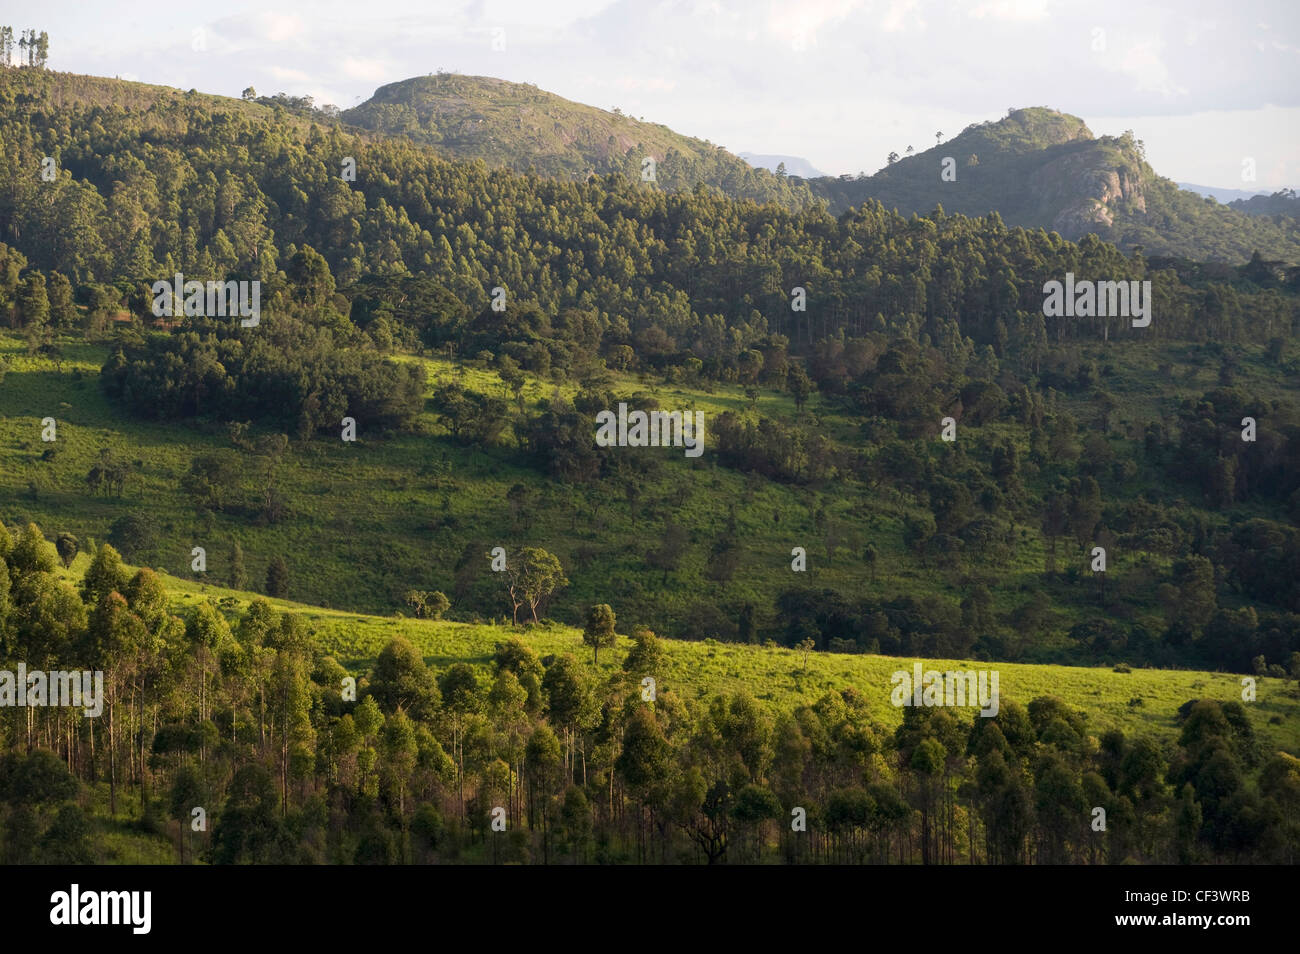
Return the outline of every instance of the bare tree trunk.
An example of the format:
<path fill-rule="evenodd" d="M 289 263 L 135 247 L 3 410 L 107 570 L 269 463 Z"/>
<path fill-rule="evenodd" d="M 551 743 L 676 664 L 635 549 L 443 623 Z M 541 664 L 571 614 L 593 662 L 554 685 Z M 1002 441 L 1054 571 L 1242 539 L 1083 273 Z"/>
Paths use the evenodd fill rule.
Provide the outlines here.
<path fill-rule="evenodd" d="M 139 745 L 139 756 L 141 799 L 142 809 L 147 803 L 148 792 L 147 785 L 147 771 L 145 745 L 145 708 L 143 677 L 140 682 L 138 723 Z"/>
<path fill-rule="evenodd" d="M 286 681 L 283 714 L 281 729 L 282 734 L 281 753 L 282 805 L 282 815 L 287 817 L 287 774 L 289 750 L 289 738 L 288 685 Z"/>
<path fill-rule="evenodd" d="M 109 704 L 109 751 L 110 799 L 110 815 L 116 815 L 116 774 L 115 751 L 115 700 Z"/>

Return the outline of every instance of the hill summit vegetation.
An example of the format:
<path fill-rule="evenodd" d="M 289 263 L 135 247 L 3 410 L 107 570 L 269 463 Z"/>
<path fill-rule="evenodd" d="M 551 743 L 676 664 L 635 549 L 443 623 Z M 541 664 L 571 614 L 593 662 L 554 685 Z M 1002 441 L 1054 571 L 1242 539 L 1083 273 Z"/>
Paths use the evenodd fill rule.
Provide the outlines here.
<path fill-rule="evenodd" d="M 1142 250 L 1149 256 L 1242 264 L 1257 252 L 1292 265 L 1300 264 L 1300 225 L 1289 205 L 1289 216 L 1267 218 L 1246 214 L 1264 206 L 1260 199 L 1228 206 L 1179 188 L 1173 181 L 1158 175 L 1146 161 L 1144 144 L 1131 130 L 1118 137 L 1095 137 L 1080 118 L 1041 107 L 1011 110 L 1004 119 L 971 125 L 956 136 L 916 152 L 910 145 L 905 156 L 891 153 L 885 168 L 871 176 L 845 180 L 828 177 L 807 181 L 816 194 L 829 200 L 831 212 L 839 212 L 872 199 L 903 214 L 926 214 L 941 204 L 947 211 L 979 216 L 995 209 L 1009 224 L 1052 230 L 1073 241 L 1090 233 L 1125 250 Z"/>
<path fill-rule="evenodd" d="M 671 191 L 689 191 L 701 183 L 731 196 L 795 208 L 813 203 L 813 192 L 806 186 L 754 167 L 722 147 L 674 132 L 665 126 L 626 115 L 616 106 L 611 112 L 567 100 L 528 84 L 513 83 L 495 78 L 441 72 L 381 86 L 368 101 L 344 112 L 342 118 L 350 124 L 432 146 L 440 155 L 457 160 L 483 160 L 487 166 L 569 180 L 619 173 L 632 182 L 650 174 L 658 187 Z M 643 164 L 648 158 L 654 161 L 653 171 Z"/>

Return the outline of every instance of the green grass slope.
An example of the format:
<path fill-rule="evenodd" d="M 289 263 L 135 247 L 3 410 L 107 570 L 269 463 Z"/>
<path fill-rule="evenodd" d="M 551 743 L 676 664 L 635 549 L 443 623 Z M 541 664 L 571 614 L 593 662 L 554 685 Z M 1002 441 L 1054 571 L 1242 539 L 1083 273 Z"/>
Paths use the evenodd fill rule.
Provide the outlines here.
<path fill-rule="evenodd" d="M 1050 694 L 1087 713 L 1089 730 L 1094 736 L 1114 727 L 1129 735 L 1150 735 L 1170 744 L 1178 738 L 1177 708 L 1191 699 L 1241 700 L 1242 676 L 1189 670 L 1134 669 L 1128 673 L 1102 668 L 826 653 L 810 653 L 779 647 L 664 639 L 664 670 L 655 678 L 658 693 L 672 693 L 685 702 L 705 704 L 718 695 L 746 692 L 775 713 L 812 703 L 827 693 L 852 688 L 866 700 L 873 719 L 891 729 L 901 724 L 903 709 L 890 704 L 891 676 L 899 669 L 911 674 L 914 662 L 939 671 L 989 670 L 999 672 L 999 698 L 1024 704 Z M 359 676 L 371 668 L 381 648 L 396 635 L 409 640 L 438 671 L 460 662 L 478 668 L 485 686 L 496 644 L 519 636 L 541 657 L 573 652 L 587 667 L 592 661 L 579 628 L 553 623 L 524 627 L 410 619 L 354 613 L 268 598 L 275 611 L 301 614 L 322 649 Z M 1257 678 L 1257 701 L 1245 705 L 1264 750 L 1300 754 L 1300 691 L 1293 680 Z M 264 596 L 164 575 L 176 614 L 186 615 L 203 600 L 211 600 L 227 614 L 241 615 L 251 601 Z M 604 680 L 616 675 L 633 640 L 620 633 L 614 650 L 604 652 L 593 670 Z M 90 560 L 82 553 L 65 575 L 78 580 Z M 962 716 L 973 719 L 977 710 L 970 708 Z"/>
<path fill-rule="evenodd" d="M 545 611 L 554 619 L 577 624 L 591 603 L 610 602 L 626 625 L 644 624 L 667 636 L 736 638 L 734 608 L 751 604 L 761 633 L 784 625 L 775 615 L 776 594 L 795 586 L 959 602 L 971 583 L 986 584 L 1003 616 L 1045 595 L 1051 611 L 1038 632 L 1013 631 L 1000 658 L 1042 662 L 1079 658 L 1068 630 L 1099 610 L 1079 583 L 1043 580 L 1044 540 L 1028 517 L 1013 523 L 1006 555 L 953 573 L 919 560 L 903 543 L 903 521 L 927 506 L 885 482 L 871 487 L 847 476 L 813 487 L 763 481 L 721 466 L 710 449 L 693 461 L 676 449 L 643 449 L 654 461 L 633 497 L 614 479 L 583 486 L 563 486 L 522 458 L 507 428 L 504 445 L 482 450 L 452 442 L 430 406 L 413 432 L 384 438 L 362 433 L 356 445 L 325 439 L 294 443 L 278 470 L 277 485 L 287 501 L 286 519 L 268 526 L 251 507 L 198 514 L 180 483 L 195 456 L 232 445 L 226 430 L 199 423 L 168 424 L 133 419 L 105 399 L 95 380 L 109 347 L 65 338 L 62 371 L 46 358 L 29 356 L 17 337 L 0 335 L 0 361 L 8 369 L 0 386 L 0 500 L 9 523 L 36 522 L 49 533 L 72 532 L 83 544 L 105 541 L 114 522 L 127 514 L 148 513 L 156 536 L 134 559 L 188 578 L 191 547 L 205 547 L 210 582 L 230 583 L 232 543 L 241 543 L 251 587 L 260 590 L 271 559 L 282 555 L 290 569 L 290 597 L 321 606 L 386 614 L 402 608 L 406 591 L 439 589 L 451 596 L 454 619 L 509 617 L 509 602 L 486 556 L 492 547 L 542 546 L 559 556 L 570 582 Z M 1131 344 L 1122 349 L 1083 349 L 1082 358 L 1097 358 L 1116 406 L 1109 446 L 1116 462 L 1135 459 L 1147 422 L 1172 418 L 1180 402 L 1214 387 L 1221 362 L 1199 345 Z M 1109 584 L 1127 619 L 1158 633 L 1166 624 L 1156 591 L 1168 572 L 1168 557 L 1115 553 Z M 635 403 L 654 396 L 664 408 L 696 408 L 712 416 L 750 404 L 738 386 L 700 387 L 643 382 L 630 375 L 612 375 L 614 393 Z M 828 402 L 817 399 L 800 415 L 787 394 L 763 390 L 754 399 L 759 414 L 821 432 L 838 447 L 872 452 L 871 442 Z M 427 363 L 430 391 L 457 376 L 471 390 L 506 397 L 506 388 L 495 373 L 438 359 L 402 357 Z M 1256 353 L 1238 364 L 1238 383 L 1264 398 L 1294 401 L 1297 383 L 1273 374 Z M 127 461 L 132 471 L 122 497 L 90 493 L 85 477 L 104 448 Z M 680 566 L 668 574 L 648 568 L 647 552 L 658 546 L 670 522 L 687 529 L 687 548 Z M 1164 473 L 1143 466 L 1126 478 L 1125 492 L 1160 500 L 1172 492 Z M 730 539 L 740 548 L 737 570 L 729 581 L 709 578 L 713 547 Z M 557 390 L 571 397 L 576 387 L 529 378 L 523 397 L 529 411 Z M 994 439 L 1025 440 L 1016 430 L 992 425 L 970 431 L 971 453 Z M 240 495 L 252 505 L 260 494 L 259 462 L 245 455 Z M 1059 396 L 1060 406 L 1086 421 L 1097 412 L 1087 399 Z M 1086 553 L 1061 540 L 1060 565 L 1085 565 Z M 506 496 L 518 484 L 526 489 L 530 502 L 516 514 Z M 52 445 L 41 442 L 41 420 L 56 418 L 59 439 Z M 808 572 L 791 572 L 791 548 L 807 549 Z M 867 542 L 880 551 L 873 573 L 860 556 Z M 1032 488 L 1038 479 L 1027 460 L 1022 476 Z M 1206 522 L 1224 522 L 1225 514 L 1203 511 Z"/>

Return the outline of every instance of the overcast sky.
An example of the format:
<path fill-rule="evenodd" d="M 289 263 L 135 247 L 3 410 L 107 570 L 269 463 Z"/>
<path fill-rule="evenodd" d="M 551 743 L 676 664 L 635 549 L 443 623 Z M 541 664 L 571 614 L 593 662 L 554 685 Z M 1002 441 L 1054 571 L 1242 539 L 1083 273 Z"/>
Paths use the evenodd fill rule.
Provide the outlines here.
<path fill-rule="evenodd" d="M 739 151 L 800 155 L 826 173 L 875 172 L 890 151 L 932 146 L 937 130 L 950 137 L 972 122 L 1001 118 L 1009 107 L 1042 105 L 1081 116 L 1096 135 L 1135 130 L 1157 171 L 1178 181 L 1260 191 L 1300 186 L 1300 0 L 1147 3 L 1131 0 L 971 0 L 943 3 L 920 0 L 796 0 L 792 2 L 728 2 L 724 0 L 480 0 L 469 2 L 375 0 L 310 3 L 201 3 L 190 0 L 133 0 L 129 7 L 78 0 L 51 0 L 2 20 L 49 32 L 51 69 L 110 76 L 234 96 L 251 84 L 262 94 L 281 91 L 347 107 L 366 99 L 378 85 L 442 69 L 531 83 L 573 100 L 634 115 Z M 1257 180 L 1243 181 L 1243 159 L 1254 158 Z"/>

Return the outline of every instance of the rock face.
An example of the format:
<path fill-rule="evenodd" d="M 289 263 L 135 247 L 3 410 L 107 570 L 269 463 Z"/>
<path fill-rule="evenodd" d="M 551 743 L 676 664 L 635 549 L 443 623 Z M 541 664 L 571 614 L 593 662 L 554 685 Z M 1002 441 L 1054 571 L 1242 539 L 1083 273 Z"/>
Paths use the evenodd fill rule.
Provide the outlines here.
<path fill-rule="evenodd" d="M 1034 199 L 1044 207 L 1056 210 L 1049 227 L 1071 241 L 1087 233 L 1112 226 L 1114 222 L 1114 205 L 1122 201 L 1128 203 L 1129 212 L 1145 214 L 1146 204 L 1141 174 L 1135 165 L 1131 166 L 1089 143 L 1086 147 L 1044 164 L 1031 175 L 1028 185 Z"/>

